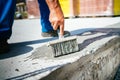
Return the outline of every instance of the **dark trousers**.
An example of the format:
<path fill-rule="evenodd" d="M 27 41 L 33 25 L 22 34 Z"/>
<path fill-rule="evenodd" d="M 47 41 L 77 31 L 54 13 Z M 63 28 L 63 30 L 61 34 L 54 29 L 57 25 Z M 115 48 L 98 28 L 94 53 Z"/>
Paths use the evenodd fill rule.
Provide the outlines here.
<path fill-rule="evenodd" d="M 12 27 L 14 19 L 14 15 L 16 6 L 16 0 L 0 0 L 0 40 L 7 39 L 9 39 L 12 33 Z M 49 9 L 45 1 L 46 0 L 38 0 L 40 11 L 41 17 L 40 15 L 40 20 L 42 28 L 42 32 L 46 32 L 54 30 L 53 29 L 49 21 L 49 12 L 50 14 Z"/>
<path fill-rule="evenodd" d="M 46 0 L 38 0 L 40 11 L 41 16 L 40 17 L 40 21 L 42 28 L 42 32 L 46 32 L 54 30 L 53 29 L 50 22 L 49 21 L 49 16 L 50 12 L 48 7 L 45 1 Z"/>
<path fill-rule="evenodd" d="M 16 0 L 0 0 L 0 40 L 7 39 L 9 39 L 11 35 L 12 31 L 12 26 L 14 19 L 14 14 L 15 10 Z"/>

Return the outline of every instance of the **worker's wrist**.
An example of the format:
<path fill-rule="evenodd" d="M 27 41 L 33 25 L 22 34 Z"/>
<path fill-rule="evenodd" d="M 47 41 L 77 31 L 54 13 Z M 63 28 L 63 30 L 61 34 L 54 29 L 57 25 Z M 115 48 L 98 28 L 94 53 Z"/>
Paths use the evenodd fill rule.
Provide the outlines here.
<path fill-rule="evenodd" d="M 58 1 L 59 0 L 46 0 L 47 3 L 50 10 L 55 9 L 60 7 L 60 5 Z"/>
<path fill-rule="evenodd" d="M 56 8 L 52 8 L 51 7 L 50 12 L 58 14 L 60 14 L 62 11 L 60 7 L 54 7 Z"/>

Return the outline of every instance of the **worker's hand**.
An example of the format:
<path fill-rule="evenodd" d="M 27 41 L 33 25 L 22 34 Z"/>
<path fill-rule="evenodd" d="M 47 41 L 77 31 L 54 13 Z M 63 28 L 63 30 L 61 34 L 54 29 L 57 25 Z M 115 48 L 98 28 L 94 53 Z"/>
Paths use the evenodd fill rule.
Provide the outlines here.
<path fill-rule="evenodd" d="M 63 37 L 64 33 L 64 16 L 59 3 L 58 0 L 46 0 L 47 3 L 50 10 L 49 21 L 51 22 L 51 26 L 52 25 L 54 30 L 57 30 L 59 27 L 60 31 L 60 35 L 62 35 Z"/>
<path fill-rule="evenodd" d="M 57 30 L 59 26 L 60 31 L 60 35 L 64 35 L 64 17 L 62 11 L 58 9 L 54 9 L 56 10 L 51 10 L 50 13 L 49 19 L 52 25 L 54 30 Z"/>

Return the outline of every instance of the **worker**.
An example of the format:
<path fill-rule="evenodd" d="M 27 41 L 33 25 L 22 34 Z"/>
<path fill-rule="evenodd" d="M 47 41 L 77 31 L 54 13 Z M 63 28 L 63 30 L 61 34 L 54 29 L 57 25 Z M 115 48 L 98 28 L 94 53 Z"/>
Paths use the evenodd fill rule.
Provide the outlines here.
<path fill-rule="evenodd" d="M 70 35 L 70 33 L 66 31 L 65 33 L 64 28 L 64 16 L 62 11 L 58 0 L 38 0 L 39 5 L 40 7 L 41 19 L 42 33 L 41 35 L 44 37 L 53 37 L 58 36 L 57 31 L 56 31 L 59 27 L 60 31 L 60 36 L 66 35 L 66 34 Z M 7 42 L 10 37 L 12 33 L 12 27 L 14 19 L 14 15 L 16 6 L 16 0 L 0 0 L 0 9 L 1 7 L 0 12 L 0 53 L 7 53 L 10 49 L 9 50 L 9 46 L 8 42 Z"/>
<path fill-rule="evenodd" d="M 67 31 L 64 31 L 64 16 L 62 11 L 58 0 L 45 0 L 47 1 L 43 0 L 38 0 L 40 11 L 41 16 L 41 20 L 39 21 L 41 21 L 42 29 L 42 34 L 40 34 L 44 37 L 49 37 L 54 36 L 52 37 L 58 36 L 57 31 L 56 31 L 58 28 L 59 26 L 59 28 L 61 32 L 60 31 L 61 37 L 64 33 L 64 35 L 68 36 L 71 34 Z"/>

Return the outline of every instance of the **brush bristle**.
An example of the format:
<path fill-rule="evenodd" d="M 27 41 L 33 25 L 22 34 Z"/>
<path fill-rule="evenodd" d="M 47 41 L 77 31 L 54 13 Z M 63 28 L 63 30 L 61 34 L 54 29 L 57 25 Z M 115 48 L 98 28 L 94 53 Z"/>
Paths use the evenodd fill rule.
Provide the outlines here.
<path fill-rule="evenodd" d="M 54 57 L 56 57 L 64 55 L 78 51 L 79 49 L 77 42 L 77 38 L 76 37 L 72 37 L 70 38 L 65 38 L 61 40 L 57 40 L 52 42 L 49 42 L 49 47 L 51 47 L 54 55 Z"/>

